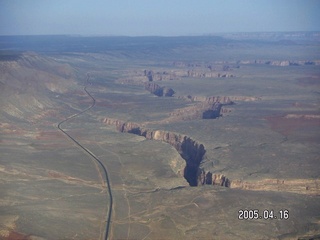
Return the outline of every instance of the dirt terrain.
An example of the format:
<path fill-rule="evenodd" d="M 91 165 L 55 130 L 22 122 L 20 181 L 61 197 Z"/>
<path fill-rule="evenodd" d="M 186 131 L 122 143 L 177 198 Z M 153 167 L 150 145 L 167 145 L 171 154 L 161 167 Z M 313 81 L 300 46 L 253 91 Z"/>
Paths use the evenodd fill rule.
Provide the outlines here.
<path fill-rule="evenodd" d="M 86 149 L 99 158 L 108 171 L 113 199 L 109 239 L 316 239 L 320 234 L 320 180 L 319 135 L 320 123 L 319 100 L 319 42 L 308 45 L 283 45 L 250 41 L 246 42 L 233 40 L 217 43 L 215 39 L 199 37 L 196 44 L 176 44 L 174 39 L 160 51 L 153 51 L 139 42 L 131 42 L 127 47 L 114 45 L 114 49 L 95 46 L 92 51 L 85 52 L 79 48 L 68 52 L 59 51 L 59 44 L 50 52 L 41 51 L 5 53 L 0 62 L 0 135 L 1 154 L 0 159 L 0 240 L 27 239 L 104 239 L 106 221 L 110 204 L 109 193 L 99 167 L 90 155 L 60 132 L 57 124 L 70 116 L 77 116 L 64 123 L 63 129 Z M 258 212 L 258 216 L 241 218 L 241 211 Z M 83 39 L 90 50 L 91 38 Z M 164 40 L 152 39 L 156 45 Z M 84 85 L 92 97 L 84 92 Z M 89 110 L 77 115 L 91 106 Z M 90 73 L 90 82 L 86 81 Z"/>

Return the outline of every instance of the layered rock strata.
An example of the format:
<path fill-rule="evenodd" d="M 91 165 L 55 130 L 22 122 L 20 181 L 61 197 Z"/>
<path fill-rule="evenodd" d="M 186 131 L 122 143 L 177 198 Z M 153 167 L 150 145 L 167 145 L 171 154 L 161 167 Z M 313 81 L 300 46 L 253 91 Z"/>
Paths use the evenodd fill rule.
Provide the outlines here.
<path fill-rule="evenodd" d="M 230 188 L 234 188 L 241 189 L 256 191 L 272 191 L 289 192 L 302 194 L 315 195 L 320 195 L 320 179 L 266 179 L 258 181 L 251 182 L 253 181 L 233 180 L 230 184 Z"/>
<path fill-rule="evenodd" d="M 177 118 L 183 120 L 204 119 L 213 119 L 217 118 L 221 116 L 221 111 L 223 104 L 216 102 L 214 103 L 200 103 L 196 104 L 193 106 L 189 106 L 184 108 L 178 109 L 171 113 L 170 112 L 170 117 Z"/>
<path fill-rule="evenodd" d="M 187 96 L 181 96 L 177 97 L 180 98 L 194 102 L 200 102 L 213 103 L 217 102 L 225 104 L 234 104 L 235 101 L 243 101 L 245 102 L 262 100 L 261 97 L 247 96 L 208 96 L 210 97 L 196 96 L 189 95 Z"/>
<path fill-rule="evenodd" d="M 143 127 L 136 123 L 120 121 L 122 120 L 104 118 L 103 123 L 116 126 L 117 130 L 121 132 L 134 134 L 145 137 L 146 139 L 162 141 L 168 143 L 175 148 L 186 162 L 186 165 L 184 169 L 184 176 L 190 186 L 213 185 L 233 188 L 254 191 L 273 191 L 288 192 L 311 195 L 320 195 L 320 179 L 263 179 L 256 181 L 234 180 L 231 181 L 228 177 L 223 174 L 213 173 L 199 167 L 206 153 L 205 147 L 203 144 L 199 143 L 188 136 L 172 132 L 148 129 Z"/>
<path fill-rule="evenodd" d="M 154 81 L 171 80 L 179 80 L 182 75 L 182 74 L 178 72 L 174 72 L 162 71 L 155 72 L 151 70 L 144 70 L 143 72 L 143 76 L 147 78 L 148 81 Z"/>
<path fill-rule="evenodd" d="M 115 125 L 117 130 L 121 132 L 130 133 L 145 137 L 146 139 L 153 140 L 157 140 L 162 141 L 168 143 L 175 148 L 186 162 L 186 166 L 184 170 L 184 177 L 188 182 L 190 186 L 195 186 L 199 185 L 198 174 L 202 172 L 199 168 L 201 162 L 206 152 L 205 148 L 203 144 L 199 143 L 188 136 L 172 132 L 165 131 L 159 130 L 154 130 L 141 127 L 138 124 L 129 122 L 124 122 L 119 120 L 106 118 L 102 121 L 109 125 Z"/>
<path fill-rule="evenodd" d="M 229 78 L 236 77 L 233 74 L 229 73 L 222 73 L 209 71 L 201 70 L 188 70 L 186 76 L 187 77 L 205 78 Z"/>
<path fill-rule="evenodd" d="M 242 60 L 237 62 L 239 63 L 237 64 L 263 64 L 275 66 L 294 66 L 313 65 L 320 65 L 320 60 L 292 60 L 294 61 L 288 60 L 251 60 L 253 61 L 246 60 Z"/>
<path fill-rule="evenodd" d="M 320 65 L 320 60 L 273 60 L 271 59 L 267 60 L 261 59 L 257 59 L 255 60 L 249 60 L 227 61 L 217 61 L 205 63 L 193 63 L 177 62 L 173 62 L 173 66 L 180 67 L 186 67 L 195 69 L 206 68 L 210 69 L 211 70 L 222 70 L 226 71 L 230 69 L 230 67 L 232 68 L 236 68 L 239 66 L 236 64 L 265 64 L 277 66 L 287 66 L 291 65 L 295 66 L 306 65 Z M 234 64 L 231 67 L 230 64 Z"/>
<path fill-rule="evenodd" d="M 207 173 L 204 169 L 200 169 L 200 170 L 198 174 L 198 185 L 217 185 L 226 187 L 230 187 L 231 182 L 225 175 L 221 174 L 214 174 L 209 171 Z"/>
<path fill-rule="evenodd" d="M 188 96 L 180 96 L 176 97 L 188 101 L 194 102 L 194 105 L 179 109 L 176 110 L 169 114 L 172 120 L 184 120 L 205 119 L 214 119 L 224 115 L 232 111 L 232 109 L 224 107 L 226 106 L 235 104 L 235 101 L 257 101 L 262 99 L 260 97 L 244 96 L 212 96 L 208 97 L 187 95 Z"/>
<path fill-rule="evenodd" d="M 152 82 L 147 82 L 149 83 L 145 83 L 145 89 L 152 93 L 153 94 L 160 97 L 164 96 L 167 97 L 171 97 L 173 96 L 175 92 L 172 88 L 165 87 L 160 87 L 159 85 Z"/>
<path fill-rule="evenodd" d="M 135 71 L 127 73 L 127 77 L 125 78 L 116 80 L 116 82 L 123 84 L 138 85 L 142 85 L 148 82 L 167 81 L 176 80 L 180 80 L 183 78 L 231 78 L 236 76 L 229 71 L 233 70 L 228 66 L 225 66 L 218 70 L 210 66 L 204 68 L 182 69 L 175 69 L 170 71 L 164 71 L 166 70 L 154 72 L 153 70 Z"/>

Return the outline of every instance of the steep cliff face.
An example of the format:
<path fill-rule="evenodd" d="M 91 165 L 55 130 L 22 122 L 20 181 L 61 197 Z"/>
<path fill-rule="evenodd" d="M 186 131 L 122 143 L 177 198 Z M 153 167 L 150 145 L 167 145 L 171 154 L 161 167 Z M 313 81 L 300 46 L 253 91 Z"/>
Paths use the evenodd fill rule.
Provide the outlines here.
<path fill-rule="evenodd" d="M 175 118 L 181 120 L 185 120 L 204 119 L 214 119 L 220 117 L 221 113 L 221 109 L 223 105 L 224 104 L 218 103 L 197 103 L 197 104 L 183 108 L 175 110 L 174 112 L 170 113 L 170 118 Z"/>
<path fill-rule="evenodd" d="M 234 104 L 235 101 L 242 101 L 246 102 L 251 101 L 257 101 L 262 99 L 260 97 L 244 96 L 212 96 L 208 97 L 198 96 L 193 96 L 189 95 L 187 96 L 181 96 L 177 97 L 180 98 L 194 102 L 194 101 L 198 102 L 211 103 L 218 103 L 227 104 L 229 105 Z"/>
<path fill-rule="evenodd" d="M 157 140 L 162 141 L 168 143 L 174 147 L 178 151 L 181 156 L 186 162 L 186 166 L 184 170 L 184 176 L 190 185 L 191 186 L 198 186 L 198 173 L 201 172 L 199 168 L 201 162 L 204 156 L 206 151 L 204 145 L 194 140 L 188 136 L 172 132 L 165 131 L 159 130 L 154 130 L 141 127 L 137 123 L 124 122 L 119 120 L 106 118 L 102 121 L 109 125 L 115 125 L 118 131 L 123 132 L 130 133 L 145 137 L 146 139 L 153 140 Z"/>
<path fill-rule="evenodd" d="M 135 123 L 121 121 L 121 120 L 105 118 L 103 122 L 107 124 L 116 126 L 117 130 L 121 132 L 130 133 L 145 137 L 146 139 L 162 141 L 168 143 L 175 148 L 186 162 L 186 165 L 184 169 L 184 176 L 190 186 L 213 185 L 234 188 L 255 191 L 277 191 L 311 195 L 320 195 L 320 179 L 266 179 L 251 181 L 237 180 L 235 179 L 231 181 L 226 175 L 222 174 L 213 173 L 199 167 L 205 155 L 206 151 L 204 144 L 199 143 L 188 136 L 172 132 L 148 129 Z"/>
<path fill-rule="evenodd" d="M 233 180 L 230 184 L 230 188 L 234 188 L 241 189 L 256 191 L 274 191 L 289 192 L 302 194 L 315 195 L 320 195 L 320 179 L 290 179 L 284 180 L 286 179 L 264 179 L 259 181 L 253 181 Z"/>
<path fill-rule="evenodd" d="M 229 109 L 224 107 L 235 104 L 235 101 L 257 101 L 262 99 L 260 97 L 244 96 L 212 96 L 208 97 L 187 95 L 188 96 L 178 96 L 178 98 L 195 103 L 191 106 L 178 109 L 169 114 L 172 120 L 183 120 L 206 119 L 214 119 L 219 117 L 232 111 Z"/>
<path fill-rule="evenodd" d="M 130 133 L 145 137 L 145 139 L 162 141 L 167 143 L 174 147 L 185 161 L 186 161 L 186 165 L 184 171 L 184 177 L 188 182 L 190 186 L 209 185 L 216 185 L 220 186 L 229 187 L 231 182 L 225 175 L 221 174 L 214 174 L 209 171 L 209 173 L 199 167 L 201 163 L 206 152 L 204 144 L 199 143 L 188 136 L 172 132 L 165 131 L 159 130 L 154 130 L 141 127 L 138 124 L 130 122 L 125 122 L 120 120 L 114 119 L 105 118 L 103 122 L 109 125 L 114 125 L 118 131 L 123 132 Z"/>
<path fill-rule="evenodd" d="M 197 175 L 198 177 L 198 185 L 217 185 L 219 186 L 230 187 L 231 182 L 225 175 L 221 174 L 214 174 L 209 171 L 207 173 L 204 169 L 200 169 Z"/>
<path fill-rule="evenodd" d="M 153 83 L 148 82 L 150 83 L 145 83 L 145 89 L 149 91 L 155 95 L 160 97 L 164 96 L 167 97 L 171 97 L 173 96 L 175 92 L 172 88 L 165 87 L 160 87 L 159 85 L 152 82 Z"/>

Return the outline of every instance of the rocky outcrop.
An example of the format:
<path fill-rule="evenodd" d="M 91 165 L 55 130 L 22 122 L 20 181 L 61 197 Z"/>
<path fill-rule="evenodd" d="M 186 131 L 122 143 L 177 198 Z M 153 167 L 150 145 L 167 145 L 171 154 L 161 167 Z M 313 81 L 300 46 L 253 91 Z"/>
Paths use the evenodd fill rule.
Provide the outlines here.
<path fill-rule="evenodd" d="M 200 165 L 205 155 L 206 150 L 204 145 L 194 140 L 188 136 L 172 132 L 148 129 L 135 123 L 121 121 L 121 120 L 105 118 L 103 122 L 107 124 L 116 126 L 117 130 L 121 132 L 130 133 L 145 137 L 145 139 L 162 141 L 168 143 L 175 148 L 186 162 L 186 165 L 184 169 L 184 176 L 190 186 L 212 185 L 255 191 L 277 191 L 311 195 L 320 195 L 320 179 L 265 179 L 252 181 L 238 180 L 231 180 L 225 175 L 221 173 L 220 174 L 211 172 L 201 168 Z"/>
<path fill-rule="evenodd" d="M 187 96 L 180 96 L 177 98 L 181 98 L 190 101 L 194 102 L 195 101 L 209 103 L 216 103 L 216 102 L 229 105 L 234 104 L 235 101 L 246 101 L 244 102 L 251 101 L 257 101 L 262 99 L 260 97 L 248 96 L 209 96 L 211 97 L 195 96 L 189 95 Z"/>
<path fill-rule="evenodd" d="M 170 117 L 175 118 L 182 120 L 206 119 L 213 119 L 217 118 L 221 116 L 221 109 L 223 105 L 223 104 L 216 102 L 212 103 L 200 103 L 196 104 L 193 106 L 189 106 L 184 108 L 178 109 L 171 113 L 170 112 Z"/>
<path fill-rule="evenodd" d="M 141 127 L 140 128 L 138 124 L 129 122 L 125 122 L 113 119 L 109 119 L 105 118 L 103 122 L 109 125 L 115 125 L 118 131 L 123 132 L 130 133 L 145 137 L 145 139 L 162 141 L 168 143 L 176 149 L 184 160 L 186 161 L 186 165 L 184 171 L 184 177 L 188 182 L 190 186 L 209 185 L 216 185 L 220 186 L 229 187 L 231 182 L 225 175 L 221 174 L 214 174 L 209 171 L 207 172 L 203 169 L 198 168 L 200 165 L 206 152 L 205 148 L 203 144 L 199 143 L 188 136 L 179 134 L 177 133 L 159 130 L 154 130 Z"/>
<path fill-rule="evenodd" d="M 145 83 L 145 89 L 149 91 L 155 95 L 160 97 L 164 96 L 167 97 L 171 97 L 173 96 L 175 92 L 172 88 L 165 87 L 160 87 L 159 85 L 152 82 L 147 82 L 149 83 Z"/>
<path fill-rule="evenodd" d="M 125 122 L 121 120 L 108 118 L 104 118 L 103 121 L 103 122 L 108 125 L 112 125 L 116 127 L 117 130 L 121 132 L 128 132 L 133 129 L 141 127 L 141 126 L 135 123 L 129 122 Z"/>
<path fill-rule="evenodd" d="M 231 63 L 231 65 L 229 61 L 222 61 L 204 62 L 206 63 L 200 62 L 186 62 L 176 61 L 172 63 L 173 66 L 181 68 L 186 68 L 194 70 L 194 69 L 198 69 L 214 71 L 229 71 L 233 69 L 234 68 L 239 68 L 239 66 L 233 63 L 235 63 L 236 62 Z"/>
<path fill-rule="evenodd" d="M 210 65 L 201 66 L 196 64 L 191 66 L 196 66 L 193 68 L 188 68 L 168 70 L 157 70 L 159 71 L 151 70 L 134 70 L 126 72 L 124 78 L 117 79 L 116 82 L 121 84 L 136 85 L 143 85 L 147 83 L 159 81 L 164 81 L 179 80 L 190 77 L 195 78 L 230 78 L 236 76 L 232 72 L 233 68 L 238 68 L 239 66 L 234 67 L 227 65 L 220 65 L 218 66 Z"/>
<path fill-rule="evenodd" d="M 191 62 L 173 62 L 173 66 L 181 68 L 188 68 L 187 72 L 187 76 L 194 77 L 233 77 L 235 76 L 229 72 L 235 69 L 240 68 L 240 64 L 263 64 L 275 66 L 293 66 L 316 65 L 320 65 L 320 60 L 274 60 L 270 59 L 266 60 L 262 59 L 258 59 L 254 60 L 249 60 L 227 61 L 216 61 L 204 63 Z"/>
<path fill-rule="evenodd" d="M 208 172 L 204 171 L 206 170 L 200 169 L 200 171 L 198 174 L 198 185 L 215 185 L 227 187 L 230 187 L 231 182 L 225 175 L 221 174 L 214 174 L 209 171 Z"/>
<path fill-rule="evenodd" d="M 260 97 L 244 96 L 212 96 L 208 97 L 187 95 L 188 96 L 178 96 L 179 99 L 183 99 L 187 101 L 196 102 L 194 105 L 179 109 L 175 110 L 174 112 L 170 113 L 171 120 L 183 120 L 206 119 L 214 119 L 224 115 L 224 114 L 231 113 L 232 109 L 224 107 L 235 104 L 235 101 L 257 101 L 262 99 Z"/>
<path fill-rule="evenodd" d="M 148 80 L 149 81 L 154 81 L 171 80 L 176 80 L 180 79 L 180 74 L 176 72 L 160 71 L 155 72 L 151 70 L 145 70 L 144 69 L 143 74 Z"/>
<path fill-rule="evenodd" d="M 187 77 L 205 78 L 230 78 L 234 77 L 234 75 L 230 73 L 222 73 L 209 71 L 199 70 L 188 70 L 187 73 Z"/>
<path fill-rule="evenodd" d="M 239 100 L 240 101 L 254 101 L 262 99 L 260 98 L 254 97 L 238 96 L 234 96 L 230 97 L 226 96 L 213 96 L 209 97 L 195 96 L 188 95 L 189 96 L 182 96 L 177 97 L 193 102 L 198 102 L 194 104 L 194 105 L 179 109 L 175 110 L 174 112 L 170 113 L 170 118 L 178 120 L 183 120 L 206 119 L 214 119 L 220 117 L 224 113 L 229 113 L 232 109 L 223 108 L 224 106 L 233 105 L 235 101 Z"/>
<path fill-rule="evenodd" d="M 200 164 L 206 152 L 205 148 L 203 144 L 199 143 L 188 136 L 172 132 L 165 131 L 159 130 L 154 130 L 141 127 L 137 123 L 126 122 L 114 119 L 104 118 L 103 122 L 109 125 L 115 125 L 118 131 L 128 133 L 130 133 L 145 137 L 146 139 L 162 141 L 167 143 L 174 147 L 178 151 L 181 156 L 186 162 L 186 166 L 184 170 L 184 177 L 188 182 L 190 186 L 198 186 L 198 175 L 201 171 L 199 169 Z"/>
<path fill-rule="evenodd" d="M 238 68 L 238 66 L 231 66 L 231 65 L 219 62 L 195 63 L 191 63 L 175 62 L 173 64 L 174 66 L 187 68 L 186 73 L 184 77 L 207 78 L 229 78 L 236 77 L 231 72 L 234 68 Z"/>
<path fill-rule="evenodd" d="M 148 81 L 153 81 L 153 72 L 151 71 L 144 70 L 144 74 L 148 79 Z"/>
<path fill-rule="evenodd" d="M 241 189 L 256 191 L 272 191 L 289 192 L 302 194 L 315 195 L 320 195 L 320 179 L 268 179 L 264 179 L 259 181 L 253 181 L 233 180 L 230 184 L 230 188 L 234 188 Z"/>
<path fill-rule="evenodd" d="M 242 60 L 237 62 L 240 64 L 265 64 L 275 66 L 295 66 L 312 65 L 320 65 L 320 60 L 251 60 L 253 61 L 247 60 Z"/>

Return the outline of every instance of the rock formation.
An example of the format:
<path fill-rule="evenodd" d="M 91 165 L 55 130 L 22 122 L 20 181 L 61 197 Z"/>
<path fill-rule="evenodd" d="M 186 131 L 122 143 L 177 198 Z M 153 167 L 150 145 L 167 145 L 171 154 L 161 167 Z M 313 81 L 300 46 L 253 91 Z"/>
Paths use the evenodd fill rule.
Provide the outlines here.
<path fill-rule="evenodd" d="M 151 70 L 144 70 L 143 73 L 144 76 L 147 77 L 148 81 L 154 81 L 171 80 L 176 80 L 180 79 L 181 74 L 177 73 L 177 72 L 159 71 L 155 72 Z"/>
<path fill-rule="evenodd" d="M 234 104 L 235 101 L 246 101 L 244 102 L 251 101 L 257 101 L 262 99 L 260 97 L 244 96 L 212 96 L 208 97 L 198 96 L 193 96 L 189 95 L 187 96 L 181 96 L 177 97 L 180 98 L 191 101 L 196 101 L 210 103 L 216 103 L 216 102 L 229 105 Z"/>
<path fill-rule="evenodd" d="M 265 64 L 275 66 L 294 66 L 313 65 L 320 65 L 320 60 L 291 60 L 293 61 L 287 60 L 251 60 L 253 61 L 245 60 L 241 60 L 237 62 L 240 64 Z"/>
<path fill-rule="evenodd" d="M 161 97 L 163 96 L 168 97 L 172 97 L 174 95 L 175 91 L 171 88 L 165 87 L 161 87 L 153 82 L 147 82 L 149 83 L 145 83 L 145 89 L 149 91 L 155 95 Z"/>
<path fill-rule="evenodd" d="M 302 194 L 315 195 L 320 195 L 320 180 L 318 179 L 264 179 L 257 181 L 253 181 L 233 180 L 230 184 L 230 188 L 235 188 L 256 191 L 273 191 L 290 192 Z"/>
<path fill-rule="evenodd" d="M 151 71 L 144 70 L 144 74 L 148 79 L 148 81 L 153 81 L 153 72 Z"/>
<path fill-rule="evenodd" d="M 190 186 L 213 185 L 241 189 L 256 191 L 274 191 L 289 192 L 312 195 L 320 195 L 320 179 L 290 179 L 286 180 L 282 179 L 264 179 L 256 181 L 232 180 L 232 181 L 223 174 L 213 173 L 199 167 L 206 153 L 205 147 L 203 144 L 199 143 L 188 136 L 172 132 L 148 129 L 143 127 L 138 124 L 130 122 L 126 122 L 119 120 L 106 118 L 102 121 L 107 124 L 116 126 L 117 130 L 121 132 L 134 134 L 145 137 L 146 139 L 162 141 L 168 143 L 175 148 L 186 162 L 186 165 L 184 171 L 184 176 Z"/>
<path fill-rule="evenodd" d="M 202 70 L 188 70 L 187 73 L 187 77 L 205 78 L 230 78 L 234 77 L 234 75 L 229 73 L 224 73 L 214 72 Z"/>
<path fill-rule="evenodd" d="M 199 169 L 198 178 L 198 185 L 215 185 L 227 187 L 230 187 L 231 182 L 225 175 L 221 174 L 214 174 L 209 171 L 207 172 L 203 169 Z"/>
<path fill-rule="evenodd" d="M 175 110 L 174 112 L 170 113 L 170 118 L 173 120 L 183 120 L 206 119 L 214 119 L 218 117 L 223 116 L 223 113 L 228 113 L 232 110 L 224 107 L 226 106 L 235 104 L 235 101 L 257 101 L 262 99 L 260 97 L 244 96 L 212 96 L 208 97 L 187 95 L 189 96 L 178 96 L 178 98 L 183 99 L 187 101 L 196 102 L 194 105 L 179 109 Z"/>
<path fill-rule="evenodd" d="M 175 148 L 186 162 L 186 166 L 184 170 L 184 176 L 190 185 L 191 186 L 198 186 L 198 175 L 201 171 L 199 169 L 200 164 L 204 156 L 206 151 L 204 145 L 194 140 L 188 136 L 179 134 L 177 133 L 159 130 L 154 130 L 141 127 L 138 124 L 129 122 L 124 122 L 119 120 L 106 118 L 102 121 L 109 125 L 115 125 L 118 131 L 128 133 L 130 133 L 145 137 L 146 139 L 153 140 L 157 140 L 162 141 L 168 143 Z"/>
<path fill-rule="evenodd" d="M 192 106 L 190 106 L 183 108 L 175 110 L 174 112 L 170 113 L 170 117 L 175 119 L 184 120 L 205 119 L 213 119 L 217 118 L 221 116 L 220 112 L 223 105 L 223 104 L 215 102 L 216 103 L 199 103 Z"/>

